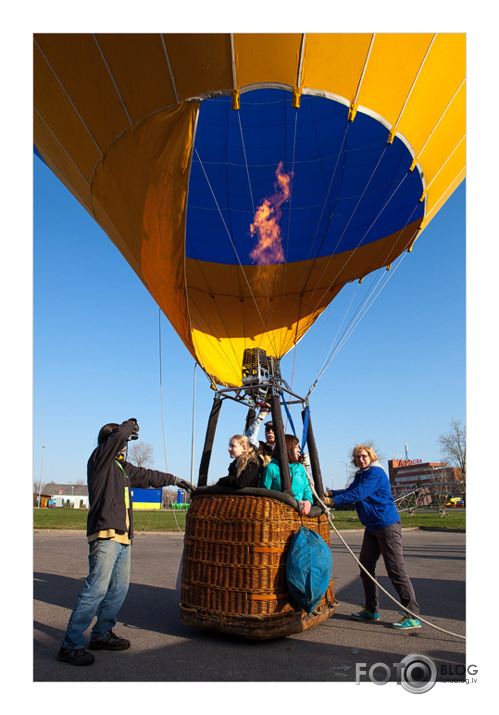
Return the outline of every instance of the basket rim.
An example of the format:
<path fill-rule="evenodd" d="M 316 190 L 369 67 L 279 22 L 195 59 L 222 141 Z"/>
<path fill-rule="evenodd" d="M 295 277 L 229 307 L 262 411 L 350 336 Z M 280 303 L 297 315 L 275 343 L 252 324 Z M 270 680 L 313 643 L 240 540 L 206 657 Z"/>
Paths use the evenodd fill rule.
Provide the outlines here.
<path fill-rule="evenodd" d="M 251 496 L 261 498 L 265 498 L 277 501 L 285 504 L 293 508 L 298 512 L 298 499 L 285 493 L 263 488 L 249 487 L 238 489 L 220 485 L 212 485 L 204 487 L 198 487 L 190 494 L 191 501 L 201 496 L 218 496 L 245 497 Z M 320 506 L 313 504 L 307 517 L 316 517 L 325 512 Z"/>

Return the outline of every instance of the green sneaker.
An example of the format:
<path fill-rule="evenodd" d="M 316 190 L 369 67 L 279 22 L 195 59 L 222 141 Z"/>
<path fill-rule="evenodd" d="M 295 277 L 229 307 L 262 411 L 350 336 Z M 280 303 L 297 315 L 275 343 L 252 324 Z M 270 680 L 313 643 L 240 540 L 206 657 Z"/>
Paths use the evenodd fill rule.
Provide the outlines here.
<path fill-rule="evenodd" d="M 365 608 L 359 612 L 353 613 L 351 614 L 351 618 L 362 621 L 376 621 L 380 619 L 379 613 L 375 613 L 371 612 Z"/>
<path fill-rule="evenodd" d="M 413 618 L 405 614 L 404 614 L 400 621 L 391 624 L 391 627 L 398 629 L 405 630 L 421 628 L 421 621 L 417 618 Z"/>

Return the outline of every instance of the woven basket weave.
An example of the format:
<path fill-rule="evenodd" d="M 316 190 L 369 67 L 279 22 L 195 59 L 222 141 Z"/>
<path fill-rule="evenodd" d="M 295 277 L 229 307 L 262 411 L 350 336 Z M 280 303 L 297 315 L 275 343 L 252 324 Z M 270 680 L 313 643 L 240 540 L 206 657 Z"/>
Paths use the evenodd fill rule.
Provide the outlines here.
<path fill-rule="evenodd" d="M 278 637 L 305 630 L 329 618 L 334 613 L 334 597 L 332 579 L 327 592 L 313 613 L 308 615 L 292 599 L 287 589 L 285 567 L 287 553 L 294 535 L 302 525 L 315 531 L 329 544 L 329 528 L 326 516 L 300 517 L 295 508 L 276 498 L 248 495 L 235 492 L 230 494 L 201 494 L 194 497 L 187 513 L 181 584 L 181 599 L 180 608 L 182 621 L 188 625 L 221 631 L 258 639 Z"/>

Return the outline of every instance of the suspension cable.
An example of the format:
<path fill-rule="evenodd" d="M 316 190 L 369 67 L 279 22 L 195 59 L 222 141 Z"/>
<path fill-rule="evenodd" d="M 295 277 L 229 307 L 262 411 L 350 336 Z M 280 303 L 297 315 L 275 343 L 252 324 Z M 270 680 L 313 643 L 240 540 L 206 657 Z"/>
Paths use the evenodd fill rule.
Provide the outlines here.
<path fill-rule="evenodd" d="M 251 202 L 252 212 L 252 216 L 255 216 L 255 205 L 252 186 L 246 149 L 246 141 L 245 143 L 243 128 L 241 120 L 241 115 L 240 111 L 237 111 L 238 122 L 239 128 L 243 155 Z M 265 288 L 265 296 L 267 305 L 268 315 L 271 321 L 270 298 L 267 281 L 266 272 L 262 265 L 260 268 L 264 286 Z M 265 325 L 265 331 L 262 331 L 260 340 L 262 340 L 264 333 L 267 333 L 269 329 L 267 325 Z M 270 330 L 273 331 L 273 324 L 270 325 Z M 274 352 L 278 352 L 276 347 L 274 344 Z"/>
<path fill-rule="evenodd" d="M 330 347 L 328 354 L 317 377 L 310 387 L 306 398 L 310 396 L 325 372 L 346 342 L 353 333 L 372 305 L 378 297 L 404 259 L 405 253 L 399 259 L 398 263 L 389 271 L 383 269 L 383 275 L 374 278 L 368 293 L 362 300 L 361 304 L 357 308 L 355 313 L 344 330 L 336 344 L 335 343 L 347 314 L 351 307 L 357 291 L 352 298 Z"/>
<path fill-rule="evenodd" d="M 168 472 L 166 448 L 165 428 L 164 413 L 163 393 L 162 372 L 162 346 L 161 323 L 161 308 L 159 308 L 158 317 L 158 326 L 159 360 L 159 375 L 160 397 L 161 410 L 162 428 L 162 435 L 164 455 L 165 467 L 165 472 Z"/>
<path fill-rule="evenodd" d="M 165 466 L 165 472 L 168 472 L 166 449 L 165 427 L 164 418 L 164 405 L 163 400 L 162 377 L 162 348 L 161 341 L 162 343 L 161 328 L 161 308 L 159 308 L 158 333 L 159 331 L 159 371 L 160 393 L 161 412 L 162 424 L 162 431 Z M 174 509 L 172 509 L 173 514 L 176 525 L 181 534 L 184 533 L 181 528 Z"/>
<path fill-rule="evenodd" d="M 243 265 L 240 258 L 233 239 L 226 222 L 212 186 L 203 163 L 200 157 L 197 149 L 195 149 L 195 153 L 214 202 L 224 227 L 233 251 L 238 264 L 249 291 L 249 294 L 252 300 L 258 315 L 261 321 L 264 333 L 268 330 L 267 324 L 262 314 Z"/>

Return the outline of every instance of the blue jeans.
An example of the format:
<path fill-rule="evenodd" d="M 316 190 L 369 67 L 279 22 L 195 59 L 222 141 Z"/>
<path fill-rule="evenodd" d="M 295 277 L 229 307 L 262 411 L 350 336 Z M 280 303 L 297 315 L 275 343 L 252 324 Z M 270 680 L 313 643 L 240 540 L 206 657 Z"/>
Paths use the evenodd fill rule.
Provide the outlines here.
<path fill-rule="evenodd" d="M 83 648 L 85 644 L 84 632 L 91 624 L 94 616 L 98 616 L 89 637 L 104 637 L 116 624 L 116 618 L 119 610 L 124 601 L 128 591 L 130 579 L 130 545 L 124 545 L 108 539 L 98 539 L 89 544 L 89 574 L 86 580 L 85 585 L 76 602 L 69 620 L 63 643 L 64 648 L 74 649 Z"/>

